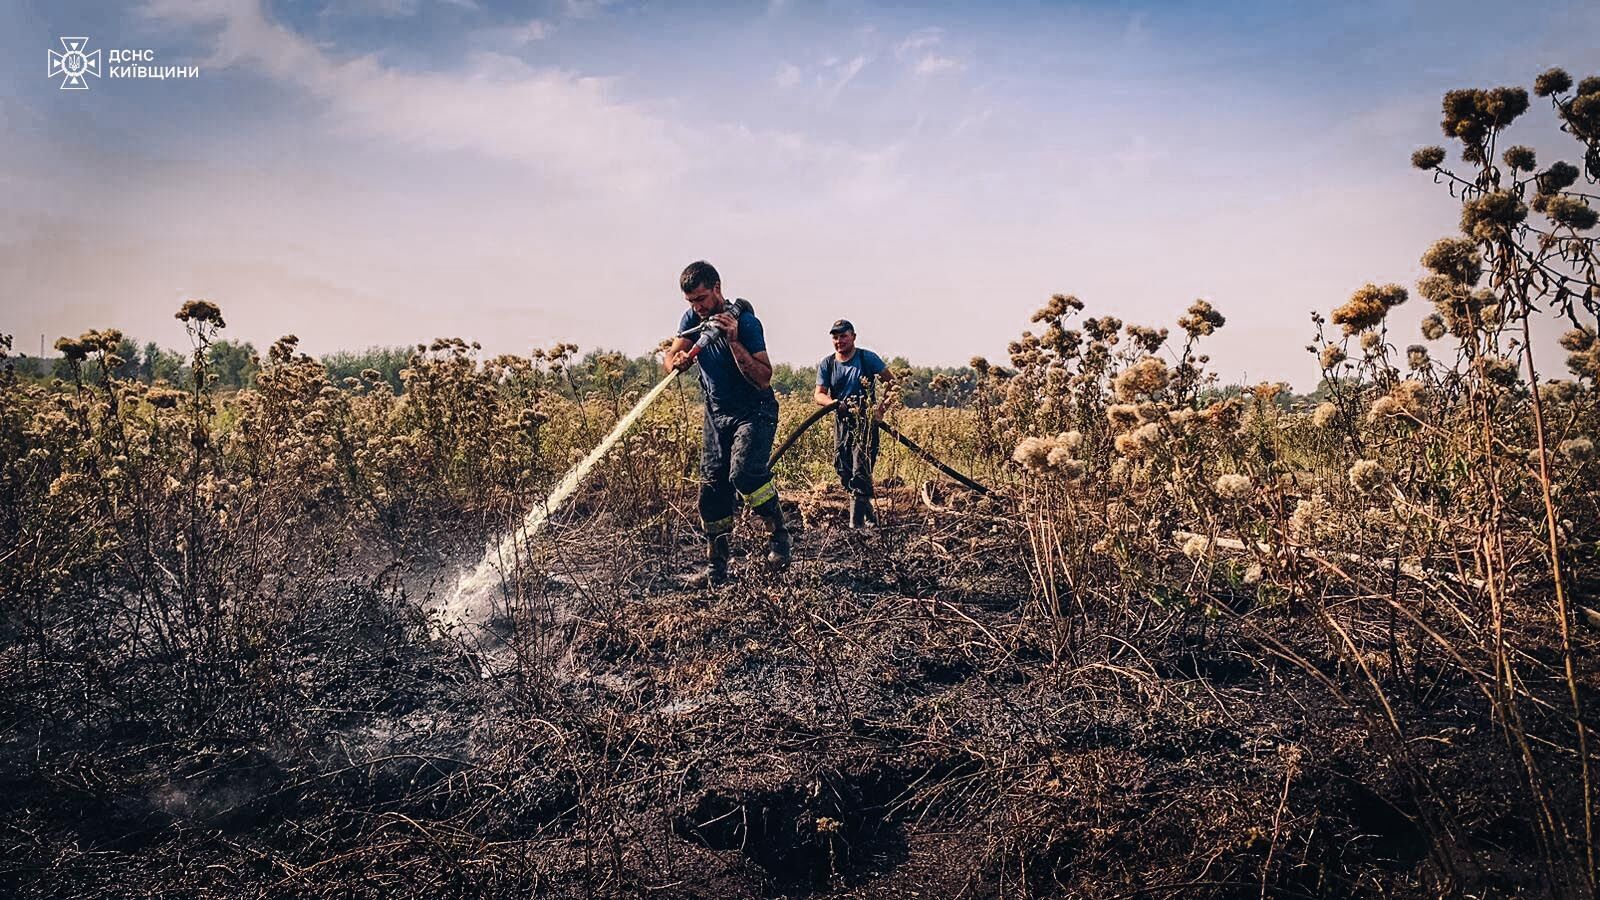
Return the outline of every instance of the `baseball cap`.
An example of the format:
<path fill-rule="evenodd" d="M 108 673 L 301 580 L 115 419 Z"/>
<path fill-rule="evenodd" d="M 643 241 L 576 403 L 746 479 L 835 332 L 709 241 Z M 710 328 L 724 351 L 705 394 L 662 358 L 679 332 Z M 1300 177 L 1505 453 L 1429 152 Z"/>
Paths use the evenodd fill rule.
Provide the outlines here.
<path fill-rule="evenodd" d="M 845 332 L 855 332 L 855 328 L 851 322 L 845 319 L 839 319 L 834 322 L 830 329 L 830 334 L 837 334 Z"/>

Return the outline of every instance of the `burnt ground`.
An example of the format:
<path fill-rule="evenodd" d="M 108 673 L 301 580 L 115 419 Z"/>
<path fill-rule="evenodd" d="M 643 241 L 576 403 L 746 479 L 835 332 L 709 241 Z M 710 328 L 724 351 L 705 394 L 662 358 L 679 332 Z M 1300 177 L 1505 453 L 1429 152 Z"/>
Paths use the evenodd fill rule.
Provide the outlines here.
<path fill-rule="evenodd" d="M 901 490 L 884 500 L 884 528 L 846 532 L 842 496 L 818 491 L 799 498 L 805 525 L 789 572 L 765 570 L 759 522 L 742 521 L 735 583 L 712 591 L 687 591 L 677 579 L 700 562 L 685 510 L 602 530 L 609 510 L 575 508 L 551 532 L 516 601 L 477 627 L 441 637 L 421 613 L 481 534 L 446 529 L 425 547 L 395 547 L 381 575 L 353 577 L 306 611 L 298 638 L 274 649 L 268 675 L 245 670 L 222 703 L 239 726 L 223 730 L 99 690 L 94 666 L 22 666 L 10 651 L 0 755 L 0 891 L 19 896 L 614 897 L 1321 897 L 1548 896 L 1557 889 L 1516 755 L 1469 678 L 1420 662 L 1384 676 L 1404 742 L 1391 738 L 1360 678 L 1305 616 L 1240 601 L 1220 615 L 1120 581 L 1063 599 L 1069 616 L 1046 617 L 1035 604 L 1015 525 L 980 502 L 938 513 Z M 1571 768 L 1551 764 L 1556 807 L 1573 820 Z"/>

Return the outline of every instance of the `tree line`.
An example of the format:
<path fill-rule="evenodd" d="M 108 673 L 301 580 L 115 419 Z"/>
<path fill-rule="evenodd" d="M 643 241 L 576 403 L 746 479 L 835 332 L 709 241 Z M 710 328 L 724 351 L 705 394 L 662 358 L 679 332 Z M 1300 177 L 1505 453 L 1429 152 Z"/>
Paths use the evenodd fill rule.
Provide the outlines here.
<path fill-rule="evenodd" d="M 566 363 L 563 382 L 575 398 L 598 392 L 622 392 L 646 389 L 662 377 L 659 360 L 653 355 L 628 356 L 617 351 L 593 350 Z M 977 373 L 969 367 L 918 366 L 898 355 L 886 361 L 899 380 L 900 404 L 912 408 L 965 406 L 977 384 Z M 114 376 L 152 383 L 188 384 L 193 355 L 166 349 L 153 342 L 140 343 L 130 337 L 122 337 L 115 355 L 122 361 Z M 397 395 L 405 392 L 403 372 L 423 346 L 375 346 L 359 351 L 336 351 L 320 357 L 335 385 L 369 370 L 377 370 Z M 253 342 L 221 339 L 207 346 L 207 371 L 216 374 L 216 387 L 238 389 L 251 387 L 262 363 Z M 71 380 L 71 366 L 65 358 L 13 355 L 6 360 L 20 376 L 38 381 Z M 773 366 L 772 389 L 787 396 L 810 396 L 816 384 L 816 366 L 778 363 Z M 1318 402 L 1332 387 L 1324 381 L 1312 394 L 1300 395 L 1286 389 L 1274 399 L 1284 408 Z M 1244 385 L 1223 385 L 1204 390 L 1207 401 L 1243 394 Z M 101 377 L 97 360 L 86 361 L 84 377 L 93 381 Z M 683 379 L 684 390 L 698 393 L 697 380 Z"/>

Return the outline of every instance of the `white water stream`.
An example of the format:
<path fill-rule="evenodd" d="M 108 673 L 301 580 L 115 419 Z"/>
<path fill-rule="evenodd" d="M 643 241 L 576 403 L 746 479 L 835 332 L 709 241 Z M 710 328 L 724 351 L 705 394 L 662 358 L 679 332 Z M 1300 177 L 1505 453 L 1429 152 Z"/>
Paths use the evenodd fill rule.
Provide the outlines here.
<path fill-rule="evenodd" d="M 496 541 L 491 542 L 476 568 L 459 579 L 454 589 L 437 607 L 440 625 L 445 627 L 487 623 L 492 613 L 494 600 L 500 593 L 507 567 L 526 556 L 519 553 L 518 541 L 526 543 L 576 490 L 586 476 L 675 378 L 679 372 L 674 371 L 666 376 L 614 425 L 611 431 L 588 455 L 568 472 L 543 503 L 534 507 L 519 525 Z"/>

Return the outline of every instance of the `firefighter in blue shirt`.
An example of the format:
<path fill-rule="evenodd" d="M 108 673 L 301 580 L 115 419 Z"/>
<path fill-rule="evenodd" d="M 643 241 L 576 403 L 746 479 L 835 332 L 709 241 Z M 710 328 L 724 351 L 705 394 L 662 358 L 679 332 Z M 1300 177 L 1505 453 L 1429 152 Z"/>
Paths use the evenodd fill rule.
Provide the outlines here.
<path fill-rule="evenodd" d="M 693 579 L 696 584 L 718 584 L 728 580 L 729 540 L 734 524 L 734 493 L 737 489 L 746 506 L 771 526 L 770 562 L 781 568 L 790 562 L 791 540 L 768 463 L 778 422 L 777 400 L 771 387 L 772 367 L 766 349 L 763 326 L 748 303 L 739 299 L 730 304 L 723 297 L 719 273 L 709 262 L 696 261 L 684 269 L 679 284 L 690 307 L 680 319 L 678 336 L 664 356 L 666 370 L 681 370 L 698 361 L 700 383 L 705 400 L 699 512 L 708 545 L 708 567 Z M 714 327 L 720 335 L 693 353 L 696 343 L 682 334 L 704 326 Z"/>
<path fill-rule="evenodd" d="M 873 494 L 873 468 L 878 450 L 878 430 L 875 423 L 881 419 L 892 393 L 883 389 L 881 400 L 877 398 L 879 381 L 892 385 L 893 378 L 883 360 L 874 351 L 856 347 L 855 327 L 848 320 L 839 319 L 829 328 L 835 351 L 819 363 L 814 400 L 820 407 L 839 400 L 835 418 L 835 468 L 843 485 L 852 495 L 850 528 L 877 524 L 871 501 Z"/>

